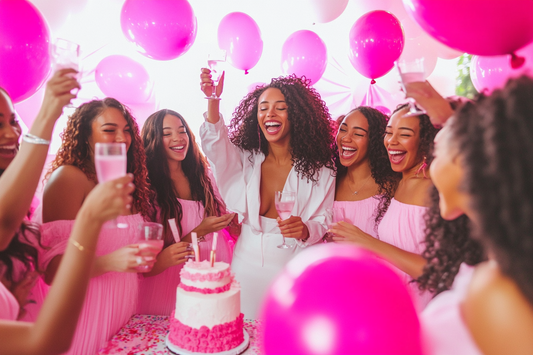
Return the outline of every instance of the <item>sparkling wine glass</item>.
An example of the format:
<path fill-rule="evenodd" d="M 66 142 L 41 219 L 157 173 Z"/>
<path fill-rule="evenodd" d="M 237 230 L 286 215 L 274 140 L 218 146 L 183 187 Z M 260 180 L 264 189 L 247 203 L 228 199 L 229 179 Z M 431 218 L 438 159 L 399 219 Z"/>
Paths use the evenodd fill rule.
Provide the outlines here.
<path fill-rule="evenodd" d="M 290 217 L 293 208 L 296 200 L 296 192 L 275 191 L 275 206 L 279 216 L 283 220 L 284 220 Z M 285 243 L 285 237 L 283 237 L 283 244 L 276 246 L 281 249 L 287 249 L 292 247 Z"/>
<path fill-rule="evenodd" d="M 97 173 L 98 182 L 101 183 L 116 179 L 125 176 L 127 173 L 127 166 L 126 143 L 95 143 L 95 154 L 94 156 L 96 173 Z M 125 223 L 117 223 L 116 219 L 109 222 L 112 227 L 125 228 L 129 226 Z"/>
<path fill-rule="evenodd" d="M 405 85 L 412 82 L 421 82 L 425 81 L 424 58 L 420 58 L 413 60 L 399 60 L 395 62 L 398 71 L 400 76 L 400 81 L 403 91 L 406 92 Z M 409 117 L 421 115 L 426 113 L 425 111 L 421 110 L 416 107 L 416 101 L 412 98 L 407 98 L 409 105 L 409 113 L 404 116 Z"/>
<path fill-rule="evenodd" d="M 142 258 L 146 261 L 153 261 L 154 255 L 156 255 L 162 250 L 164 243 L 162 239 L 163 231 L 163 226 L 158 223 L 145 222 L 139 224 L 136 239 L 139 249 L 137 256 Z M 136 267 L 139 272 L 148 272 L 150 268 L 149 264 Z"/>
<path fill-rule="evenodd" d="M 344 220 L 344 208 L 333 207 L 331 208 L 326 209 L 326 223 L 329 230 L 333 225 L 334 224 Z M 323 242 L 326 243 L 331 242 L 334 235 L 333 233 L 327 232 L 325 236 L 323 238 Z"/>
<path fill-rule="evenodd" d="M 220 100 L 221 98 L 216 95 L 216 88 L 218 85 L 221 76 L 223 72 L 224 63 L 226 62 L 226 50 L 218 50 L 208 54 L 208 66 L 211 71 L 211 79 L 213 80 L 212 93 L 211 97 L 206 97 L 206 99 L 211 99 Z"/>

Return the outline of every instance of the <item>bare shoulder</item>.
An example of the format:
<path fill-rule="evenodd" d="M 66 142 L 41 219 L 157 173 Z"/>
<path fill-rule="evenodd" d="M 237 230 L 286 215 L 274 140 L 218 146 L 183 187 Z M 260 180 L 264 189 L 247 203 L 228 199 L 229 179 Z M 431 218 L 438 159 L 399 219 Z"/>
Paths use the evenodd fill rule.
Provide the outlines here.
<path fill-rule="evenodd" d="M 533 354 L 533 312 L 533 308 L 521 292 L 513 280 L 503 274 L 495 262 L 487 262 L 477 267 L 462 307 L 463 314 L 465 322 L 481 351 L 486 355 L 497 354 Z"/>
<path fill-rule="evenodd" d="M 95 186 L 94 182 L 89 180 L 83 171 L 76 167 L 71 165 L 63 165 L 52 173 L 45 187 L 43 194 L 43 222 L 50 222 L 56 220 L 68 220 L 75 219 L 77 213 L 87 195 Z"/>
<path fill-rule="evenodd" d="M 407 204 L 421 206 L 425 207 L 429 207 L 429 193 L 432 183 L 430 179 L 422 178 L 410 178 L 412 179 L 402 180 L 398 187 L 394 197 L 398 201 Z"/>

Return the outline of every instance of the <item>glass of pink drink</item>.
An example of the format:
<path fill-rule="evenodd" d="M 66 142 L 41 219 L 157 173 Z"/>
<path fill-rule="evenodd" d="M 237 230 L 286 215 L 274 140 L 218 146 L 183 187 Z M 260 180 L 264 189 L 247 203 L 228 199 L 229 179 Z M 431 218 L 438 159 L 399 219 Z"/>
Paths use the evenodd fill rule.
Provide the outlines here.
<path fill-rule="evenodd" d="M 162 239 L 163 231 L 163 227 L 160 223 L 145 222 L 138 225 L 137 239 L 139 250 L 137 256 L 143 258 L 145 262 L 155 261 L 157 254 L 162 250 L 164 243 Z M 147 265 L 142 265 L 136 268 L 140 272 L 150 272 L 151 266 Z"/>
<path fill-rule="evenodd" d="M 95 154 L 94 159 L 98 182 L 101 183 L 116 179 L 125 176 L 127 173 L 127 166 L 126 143 L 95 143 Z M 126 228 L 129 226 L 125 223 L 117 223 L 116 219 L 110 221 L 110 226 L 116 228 Z"/>
<path fill-rule="evenodd" d="M 406 92 L 405 85 L 412 82 L 425 82 L 424 58 L 420 58 L 413 60 L 399 60 L 395 62 L 398 71 L 400 76 L 400 81 L 403 91 Z M 409 117 L 421 115 L 426 113 L 425 111 L 421 110 L 416 107 L 416 101 L 412 98 L 407 98 L 409 105 L 409 113 L 404 116 Z"/>
<path fill-rule="evenodd" d="M 296 200 L 296 192 L 275 191 L 275 206 L 279 216 L 283 220 L 288 219 L 290 216 Z M 285 237 L 283 237 L 283 244 L 276 246 L 281 249 L 287 249 L 292 247 L 285 243 Z"/>

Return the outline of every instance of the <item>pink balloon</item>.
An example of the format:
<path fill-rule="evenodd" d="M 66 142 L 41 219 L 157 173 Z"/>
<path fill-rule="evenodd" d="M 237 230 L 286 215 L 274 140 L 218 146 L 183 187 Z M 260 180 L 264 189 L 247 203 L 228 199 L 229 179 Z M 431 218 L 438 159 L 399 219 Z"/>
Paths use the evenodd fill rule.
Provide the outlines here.
<path fill-rule="evenodd" d="M 416 38 L 406 39 L 403 51 L 399 59 L 409 60 L 413 60 L 419 58 L 424 58 L 424 64 L 425 78 L 429 77 L 434 70 L 436 66 L 438 59 L 437 54 L 431 45 L 433 40 L 426 35 L 422 35 Z"/>
<path fill-rule="evenodd" d="M 33 95 L 42 85 L 49 73 L 51 67 L 49 46 L 50 38 L 49 30 L 43 17 L 32 4 L 25 0 L 11 0 L 7 1 L 0 1 L 0 86 L 7 90 L 14 102 L 19 102 Z"/>
<path fill-rule="evenodd" d="M 27 127 L 31 127 L 41 107 L 44 97 L 46 87 L 43 85 L 39 90 L 30 97 L 23 101 L 15 104 L 15 109 L 20 118 L 24 123 Z"/>
<path fill-rule="evenodd" d="M 263 50 L 263 44 L 259 27 L 253 19 L 245 13 L 238 12 L 234 12 L 225 16 L 221 21 L 218 28 L 218 44 L 220 48 L 227 51 L 228 61 L 232 66 L 238 69 L 245 70 L 245 74 L 256 65 L 260 58 Z"/>
<path fill-rule="evenodd" d="M 147 101 L 150 97 L 152 89 L 152 83 L 148 73 L 144 67 L 139 63 L 125 56 L 119 55 L 113 55 L 102 59 L 96 67 L 95 78 L 98 86 L 106 96 L 112 97 L 124 103 L 142 103 Z"/>
<path fill-rule="evenodd" d="M 489 94 L 494 90 L 504 87 L 508 79 L 517 77 L 523 75 L 527 75 L 533 77 L 533 42 L 515 53 L 525 59 L 524 65 L 516 69 L 512 69 L 510 62 L 510 55 L 505 55 L 488 57 L 478 56 L 473 56 L 470 68 L 470 73 L 472 82 L 477 91 Z"/>
<path fill-rule="evenodd" d="M 377 10 L 366 14 L 360 17 L 352 27 L 349 34 L 350 46 L 349 59 L 356 70 L 367 78 L 374 79 L 381 77 L 390 71 L 394 65 L 394 61 L 400 57 L 404 46 L 404 35 L 399 21 L 395 16 L 385 11 Z"/>
<path fill-rule="evenodd" d="M 322 76 L 326 68 L 327 62 L 327 52 L 326 45 L 316 33 L 308 30 L 300 30 L 290 35 L 283 45 L 282 50 L 282 59 L 281 66 L 284 74 L 295 74 L 299 77 L 303 76 L 311 80 L 311 84 L 316 83 Z"/>
<path fill-rule="evenodd" d="M 149 58 L 160 60 L 169 60 L 177 58 L 187 52 L 194 42 L 197 30 L 197 22 L 192 8 L 187 0 L 126 0 L 121 10 L 121 25 L 123 33 L 129 41 L 135 43 L 139 52 Z"/>
<path fill-rule="evenodd" d="M 473 54 L 490 56 L 494 55 L 509 54 L 529 43 L 533 40 L 533 1 L 525 0 L 490 1 L 472 0 L 403 0 L 406 9 L 419 25 L 429 34 L 446 45 L 457 50 Z"/>
<path fill-rule="evenodd" d="M 314 21 L 318 23 L 325 23 L 330 22 L 334 20 L 340 16 L 344 11 L 348 3 L 348 0 L 310 0 L 306 6 L 310 8 L 312 15 Z"/>
<path fill-rule="evenodd" d="M 261 318 L 264 326 L 263 343 L 265 354 L 406 354 L 421 355 L 420 328 L 416 312 L 407 289 L 397 274 L 371 253 L 359 248 L 348 245 L 326 244 L 307 249 L 294 257 L 275 280 L 270 288 L 263 305 Z"/>

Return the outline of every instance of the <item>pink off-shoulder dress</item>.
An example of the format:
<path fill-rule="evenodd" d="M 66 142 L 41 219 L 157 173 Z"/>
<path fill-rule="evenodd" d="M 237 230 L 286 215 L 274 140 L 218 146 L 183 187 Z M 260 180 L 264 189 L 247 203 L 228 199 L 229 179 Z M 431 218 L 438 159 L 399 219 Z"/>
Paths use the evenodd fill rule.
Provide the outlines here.
<path fill-rule="evenodd" d="M 335 208 L 342 208 L 344 212 L 344 221 L 356 226 L 366 233 L 375 237 L 377 236 L 377 231 L 375 227 L 375 214 L 380 201 L 377 195 L 376 197 L 372 197 L 358 201 L 334 201 L 333 206 Z"/>
<path fill-rule="evenodd" d="M 382 241 L 386 242 L 399 248 L 419 255 L 424 251 L 425 225 L 424 217 L 427 211 L 427 207 L 420 206 L 402 203 L 393 198 L 388 209 L 380 223 L 378 229 L 378 238 Z M 412 278 L 407 274 L 397 269 L 396 270 L 399 274 L 409 289 L 413 298 L 414 304 L 418 311 L 422 311 L 425 307 L 432 297 L 432 293 L 425 291 L 421 292 L 418 288 L 418 283 L 412 282 Z"/>
<path fill-rule="evenodd" d="M 184 264 L 180 264 L 169 268 L 157 275 L 149 277 L 142 277 L 139 295 L 139 305 L 137 313 L 141 314 L 164 315 L 170 315 L 175 308 L 177 287 L 180 282 L 180 272 Z M 181 199 L 178 199 L 183 209 L 183 217 L 181 223 L 183 236 L 188 234 L 201 223 L 204 217 L 204 208 L 201 202 Z M 216 260 L 231 263 L 231 252 L 227 241 L 228 237 L 222 234 L 228 232 L 221 230 L 217 239 Z M 205 241 L 199 243 L 200 256 L 200 260 L 209 260 L 213 237 L 213 233 L 205 235 Z"/>
<path fill-rule="evenodd" d="M 72 345 L 68 353 L 79 355 L 95 354 L 136 312 L 138 296 L 139 278 L 137 273 L 129 273 L 109 272 L 102 275 L 95 277 L 90 280 L 83 308 L 77 326 Z M 123 229 L 103 227 L 100 234 L 96 252 L 97 256 L 106 255 L 122 247 L 136 243 L 136 232 L 138 224 L 144 221 L 140 214 L 126 216 L 118 216 L 119 223 L 127 223 L 128 227 Z M 44 249 L 41 268 L 45 269 L 55 256 L 64 254 L 73 225 L 75 220 L 60 220 L 42 224 L 42 244 L 50 249 Z"/>

